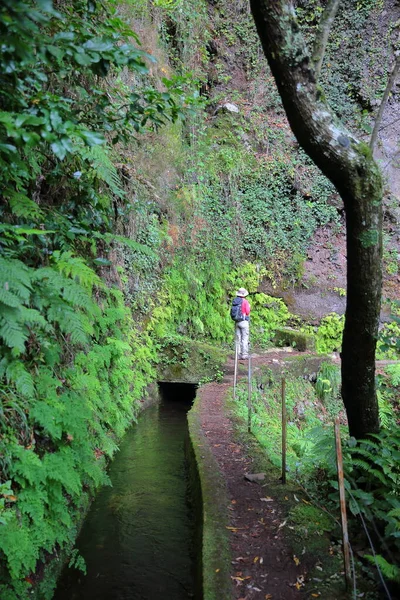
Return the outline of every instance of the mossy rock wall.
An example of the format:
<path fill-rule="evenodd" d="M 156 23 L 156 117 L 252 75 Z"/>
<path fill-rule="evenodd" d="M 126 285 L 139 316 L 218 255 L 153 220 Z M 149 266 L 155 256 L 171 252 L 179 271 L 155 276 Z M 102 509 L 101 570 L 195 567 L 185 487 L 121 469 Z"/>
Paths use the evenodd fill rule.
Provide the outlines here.
<path fill-rule="evenodd" d="M 161 353 L 162 358 L 158 368 L 158 380 L 169 382 L 196 383 L 215 380 L 222 376 L 224 367 L 226 360 L 226 353 L 222 350 L 208 344 L 196 341 L 183 337 L 179 337 L 169 340 L 163 344 L 163 349 Z"/>
<path fill-rule="evenodd" d="M 315 341 L 314 337 L 308 334 L 289 328 L 282 328 L 275 331 L 274 340 L 273 340 L 276 345 L 281 347 L 284 346 L 291 346 L 302 352 L 307 351 L 315 351 Z"/>

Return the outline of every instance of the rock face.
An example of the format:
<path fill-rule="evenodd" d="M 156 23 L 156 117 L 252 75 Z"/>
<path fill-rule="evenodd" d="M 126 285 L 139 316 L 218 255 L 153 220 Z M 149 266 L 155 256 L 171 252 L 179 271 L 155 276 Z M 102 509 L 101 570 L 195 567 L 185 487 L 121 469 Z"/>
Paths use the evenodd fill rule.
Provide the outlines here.
<path fill-rule="evenodd" d="M 222 112 L 234 113 L 238 113 L 240 112 L 238 107 L 234 104 L 230 103 L 225 103 L 221 105 L 220 105 L 215 109 L 214 114 L 215 115 Z"/>
<path fill-rule="evenodd" d="M 225 353 L 221 350 L 213 346 L 183 337 L 176 340 L 170 340 L 165 346 L 161 355 L 161 361 L 158 366 L 157 378 L 159 382 L 189 383 L 198 384 L 217 379 L 223 375 L 223 370 L 226 359 Z"/>

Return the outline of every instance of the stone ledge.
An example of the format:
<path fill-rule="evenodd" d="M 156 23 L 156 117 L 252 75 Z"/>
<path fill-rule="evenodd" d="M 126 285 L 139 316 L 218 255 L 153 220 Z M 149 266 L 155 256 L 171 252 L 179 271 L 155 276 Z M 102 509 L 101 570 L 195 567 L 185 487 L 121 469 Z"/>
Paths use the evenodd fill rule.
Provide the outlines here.
<path fill-rule="evenodd" d="M 203 600 L 232 600 L 231 563 L 231 553 L 227 527 L 229 523 L 226 485 L 207 439 L 202 430 L 200 419 L 200 410 L 202 399 L 202 390 L 200 389 L 193 406 L 188 415 L 189 437 L 191 459 L 191 477 L 192 483 L 195 476 L 193 473 L 193 466 L 197 471 L 198 486 L 196 503 L 201 505 L 200 510 L 196 511 L 201 523 L 201 557 L 200 574 Z"/>

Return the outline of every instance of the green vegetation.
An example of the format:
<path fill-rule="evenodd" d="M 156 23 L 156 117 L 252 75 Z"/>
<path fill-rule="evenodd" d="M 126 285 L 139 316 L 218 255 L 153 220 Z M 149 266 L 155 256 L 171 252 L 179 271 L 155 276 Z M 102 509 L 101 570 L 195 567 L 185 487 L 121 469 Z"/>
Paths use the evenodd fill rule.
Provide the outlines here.
<path fill-rule="evenodd" d="M 155 378 L 154 362 L 158 353 L 145 330 L 140 333 L 120 290 L 110 285 L 112 279 L 104 276 L 112 263 L 107 256 L 113 246 L 126 246 L 141 257 L 152 257 L 155 251 L 147 244 L 115 235 L 114 216 L 127 214 L 126 191 L 113 160 L 112 144 L 121 144 L 142 131 L 178 117 L 180 108 L 174 99 L 183 93 L 165 80 L 168 89 L 162 92 L 145 82 L 150 57 L 138 47 L 138 38 L 120 18 L 111 2 L 105 10 L 74 1 L 59 12 L 48 2 L 18 2 L 4 2 L 0 12 L 0 28 L 4 45 L 0 66 L 2 74 L 0 128 L 0 153 L 2 192 L 0 315 L 1 358 L 0 363 L 0 421 L 1 541 L 0 596 L 5 599 L 26 598 L 38 566 L 60 549 L 73 545 L 84 499 L 108 480 L 104 467 L 117 448 L 118 440 L 134 418 L 148 383 Z M 122 80 L 127 68 L 142 82 L 135 91 Z M 110 76 L 109 86 L 104 86 L 101 77 Z"/>
<path fill-rule="evenodd" d="M 309 242 L 319 227 L 342 227 L 332 187 L 300 149 L 289 132 L 276 87 L 260 53 L 258 40 L 249 11 L 224 0 L 211 8 L 206 2 L 171 0 L 88 3 L 78 0 L 5 0 L 0 9 L 0 31 L 2 39 L 0 103 L 0 216 L 0 593 L 2 600 L 21 600 L 34 589 L 39 597 L 50 598 L 52 584 L 39 583 L 35 574 L 55 556 L 72 548 L 83 511 L 97 488 L 107 482 L 106 467 L 127 427 L 134 420 L 149 384 L 165 371 L 196 378 L 199 363 L 208 365 L 202 381 L 221 378 L 222 350 L 232 343 L 233 326 L 227 309 L 237 287 L 249 288 L 252 307 L 252 339 L 259 348 L 269 347 L 277 329 L 299 325 L 282 300 L 259 290 L 278 290 L 296 286 L 302 280 Z M 291 469 L 300 475 L 320 442 L 321 423 L 316 410 L 321 408 L 325 425 L 340 409 L 337 374 L 327 364 L 316 379 L 321 406 L 308 380 L 288 380 L 289 434 L 293 450 Z M 271 374 L 262 375 L 256 385 L 254 429 L 273 460 L 278 461 L 279 418 L 275 406 L 280 386 Z M 368 128 L 369 116 L 355 110 L 356 95 L 348 74 L 326 67 L 330 93 L 343 115 Z M 344 318 L 329 314 L 316 332 L 308 326 L 300 339 L 315 340 L 317 353 L 339 350 Z M 381 421 L 388 426 L 393 421 L 393 404 L 398 403 L 399 375 L 395 368 L 387 370 L 379 389 Z M 398 357 L 400 336 L 397 318 L 383 329 L 380 345 L 381 357 Z M 314 1 L 304 13 L 304 22 L 314 28 L 321 4 Z M 352 31 L 367 19 L 367 2 L 361 2 L 358 16 L 351 13 Z M 375 97 L 384 82 L 373 79 L 367 97 Z M 385 254 L 388 272 L 395 275 L 394 252 Z M 238 114 L 218 109 L 227 101 L 237 104 Z M 337 88 L 346 79 L 346 93 L 338 98 Z M 332 38 L 331 53 L 339 46 L 339 33 Z M 138 22 L 143 32 L 142 45 L 134 30 Z M 70 561 L 83 567 L 76 551 Z"/>
<path fill-rule="evenodd" d="M 400 522 L 399 477 L 399 433 L 397 424 L 399 405 L 400 378 L 398 365 L 389 365 L 381 376 L 378 391 L 381 423 L 383 427 L 380 434 L 358 442 L 343 432 L 343 450 L 346 487 L 351 515 L 350 528 L 350 541 L 360 535 L 360 514 L 364 520 L 369 531 L 381 571 L 387 579 L 400 580 L 397 565 L 400 549 L 398 531 Z M 318 507 L 322 506 L 338 518 L 339 502 L 337 491 L 335 446 L 333 430 L 333 419 L 337 416 L 343 421 L 344 411 L 340 396 L 340 372 L 338 367 L 328 362 L 322 362 L 318 373 L 315 387 L 306 379 L 290 374 L 290 370 L 285 369 L 288 422 L 287 428 L 288 448 L 287 453 L 288 478 L 298 482 L 306 490 L 312 502 Z M 252 411 L 251 429 L 253 433 L 273 464 L 279 468 L 281 461 L 281 375 L 265 368 L 253 376 Z M 243 423 L 247 423 L 247 381 L 239 385 L 234 412 Z M 293 521 L 298 525 L 309 507 L 300 505 L 292 515 Z M 375 564 L 371 550 L 367 550 L 366 559 Z M 310 507 L 310 512 L 317 509 Z"/>

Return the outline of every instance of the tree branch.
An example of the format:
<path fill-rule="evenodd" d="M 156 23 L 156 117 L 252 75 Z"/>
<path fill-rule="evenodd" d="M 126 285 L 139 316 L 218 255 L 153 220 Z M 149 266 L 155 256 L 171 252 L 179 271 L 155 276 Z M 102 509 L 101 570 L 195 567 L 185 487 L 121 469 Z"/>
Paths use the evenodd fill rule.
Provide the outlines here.
<path fill-rule="evenodd" d="M 325 52 L 330 31 L 341 0 L 329 0 L 329 1 L 323 13 L 318 27 L 319 31 L 319 34 L 315 41 L 313 51 L 312 59 L 315 64 L 315 77 L 318 81 L 320 74 L 323 60 Z"/>
<path fill-rule="evenodd" d="M 391 90 L 392 90 L 395 80 L 400 68 L 400 54 L 397 58 L 387 84 L 376 118 L 373 131 L 371 137 L 369 145 L 372 153 L 375 145 L 378 133 L 383 116 L 387 101 Z"/>

